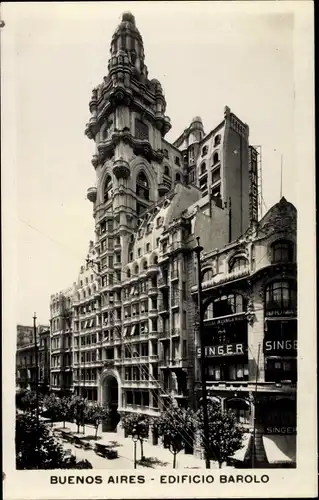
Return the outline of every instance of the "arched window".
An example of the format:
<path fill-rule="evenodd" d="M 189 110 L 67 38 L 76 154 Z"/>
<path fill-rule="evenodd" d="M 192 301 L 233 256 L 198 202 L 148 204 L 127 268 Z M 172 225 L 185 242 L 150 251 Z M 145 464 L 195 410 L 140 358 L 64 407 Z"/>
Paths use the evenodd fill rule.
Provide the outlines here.
<path fill-rule="evenodd" d="M 89 287 L 88 289 L 88 296 L 92 295 L 91 294 L 91 291 Z"/>
<path fill-rule="evenodd" d="M 213 165 L 217 164 L 219 161 L 219 153 L 217 152 L 215 152 L 213 156 Z"/>
<path fill-rule="evenodd" d="M 153 260 L 153 264 L 157 265 L 158 263 L 158 257 L 159 256 L 155 255 Z"/>
<path fill-rule="evenodd" d="M 136 195 L 144 199 L 149 200 L 149 185 L 148 180 L 144 172 L 140 171 L 137 177 L 136 184 Z"/>
<path fill-rule="evenodd" d="M 206 164 L 207 163 L 203 162 L 200 167 L 200 175 L 201 175 L 205 173 L 207 169 L 206 168 Z"/>
<path fill-rule="evenodd" d="M 207 281 L 212 279 L 214 275 L 212 269 L 207 269 L 203 271 L 202 276 L 202 282 Z"/>
<path fill-rule="evenodd" d="M 220 144 L 221 140 L 221 136 L 220 135 L 216 135 L 218 136 L 215 136 L 214 143 L 214 147 L 218 146 Z"/>
<path fill-rule="evenodd" d="M 295 310 L 297 306 L 297 294 L 296 285 L 294 282 L 286 281 L 276 281 L 271 283 L 266 287 L 265 292 L 265 305 L 266 311 L 279 311 L 284 310 L 291 309 Z"/>
<path fill-rule="evenodd" d="M 110 176 L 107 176 L 106 181 L 105 179 L 104 190 L 104 202 L 108 201 L 111 199 L 112 189 L 112 180 Z"/>
<path fill-rule="evenodd" d="M 83 298 L 86 298 L 86 293 L 84 289 L 83 292 Z"/>
<path fill-rule="evenodd" d="M 127 269 L 126 276 L 127 274 L 127 278 L 130 278 L 131 277 L 131 273 L 130 269 Z"/>
<path fill-rule="evenodd" d="M 107 126 L 103 129 L 102 134 L 102 140 L 106 140 L 108 136 L 108 128 Z"/>
<path fill-rule="evenodd" d="M 202 157 L 206 155 L 208 151 L 208 146 L 204 146 L 202 149 Z"/>
<path fill-rule="evenodd" d="M 232 272 L 241 271 L 245 269 L 247 269 L 248 261 L 244 256 L 239 256 L 232 258 L 229 264 L 229 272 Z"/>
<path fill-rule="evenodd" d="M 137 275 L 138 275 L 139 271 L 139 268 L 137 264 L 136 264 L 134 268 L 134 274 Z"/>
<path fill-rule="evenodd" d="M 177 172 L 175 178 L 176 182 L 180 182 L 181 178 L 181 175 L 178 173 Z"/>
<path fill-rule="evenodd" d="M 143 268 L 145 271 L 148 267 L 146 259 L 143 263 Z"/>
<path fill-rule="evenodd" d="M 170 177 L 170 172 L 168 166 L 165 166 L 164 169 L 164 175 Z"/>
<path fill-rule="evenodd" d="M 226 316 L 241 313 L 246 310 L 246 305 L 243 296 L 239 294 L 230 294 L 228 295 L 224 295 L 213 300 L 213 302 L 209 303 L 207 307 L 205 312 L 204 319 L 208 319 Z"/>
<path fill-rule="evenodd" d="M 77 299 L 80 300 L 80 293 L 78 291 L 77 295 Z"/>
<path fill-rule="evenodd" d="M 293 245 L 291 242 L 283 240 L 278 240 L 273 243 L 271 248 L 272 250 L 272 262 L 274 263 L 287 262 L 291 262 L 293 258 Z"/>

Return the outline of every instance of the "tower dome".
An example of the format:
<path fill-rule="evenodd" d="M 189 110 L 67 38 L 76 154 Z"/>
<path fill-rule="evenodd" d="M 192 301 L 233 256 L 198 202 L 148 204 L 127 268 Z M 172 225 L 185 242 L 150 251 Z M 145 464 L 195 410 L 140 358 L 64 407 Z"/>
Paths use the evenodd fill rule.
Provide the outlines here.
<path fill-rule="evenodd" d="M 142 36 L 136 26 L 135 18 L 133 14 L 129 12 L 123 12 L 121 20 L 113 35 L 111 43 L 111 58 L 110 62 L 121 53 L 125 52 L 130 62 L 131 66 L 134 66 L 137 71 L 147 77 L 147 68 L 144 62 L 144 49 Z"/>

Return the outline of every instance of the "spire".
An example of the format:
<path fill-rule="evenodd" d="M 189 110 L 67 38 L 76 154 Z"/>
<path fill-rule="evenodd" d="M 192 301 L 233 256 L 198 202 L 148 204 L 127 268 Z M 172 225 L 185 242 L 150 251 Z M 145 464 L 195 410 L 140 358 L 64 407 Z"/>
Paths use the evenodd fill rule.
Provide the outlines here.
<path fill-rule="evenodd" d="M 117 61 L 120 56 L 124 59 L 128 58 L 130 66 L 134 66 L 137 71 L 146 77 L 148 76 L 148 72 L 144 62 L 145 56 L 142 36 L 136 26 L 135 18 L 133 14 L 129 12 L 122 13 L 122 18 L 120 23 L 114 32 L 111 43 L 111 57 L 109 61 L 109 70 Z"/>

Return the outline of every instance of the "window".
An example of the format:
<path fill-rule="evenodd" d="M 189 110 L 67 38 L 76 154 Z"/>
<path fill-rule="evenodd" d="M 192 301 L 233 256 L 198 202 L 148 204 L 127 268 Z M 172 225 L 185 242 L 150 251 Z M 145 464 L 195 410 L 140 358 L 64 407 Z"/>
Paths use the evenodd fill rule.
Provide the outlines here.
<path fill-rule="evenodd" d="M 138 248 L 138 257 L 142 256 L 141 255 L 141 248 Z"/>
<path fill-rule="evenodd" d="M 266 311 L 283 310 L 292 309 L 296 309 L 297 305 L 297 297 L 296 284 L 292 282 L 286 281 L 277 281 L 268 285 L 265 290 L 265 303 Z"/>
<path fill-rule="evenodd" d="M 247 269 L 248 263 L 248 261 L 245 257 L 239 256 L 232 259 L 231 260 L 229 266 L 229 272 L 233 272 L 240 271 Z"/>
<path fill-rule="evenodd" d="M 146 124 L 142 121 L 140 119 L 136 118 L 135 121 L 135 137 L 141 140 L 150 138 L 149 137 L 149 130 L 147 124 Z"/>
<path fill-rule="evenodd" d="M 129 262 L 132 262 L 133 258 L 133 252 L 130 252 L 129 255 Z"/>
<path fill-rule="evenodd" d="M 160 237 L 156 238 L 156 247 L 158 247 L 160 242 L 160 238 L 158 238 Z"/>
<path fill-rule="evenodd" d="M 293 258 L 293 246 L 291 242 L 282 240 L 280 240 L 273 243 L 271 248 L 272 250 L 272 262 L 274 263 L 287 262 L 291 262 Z"/>
<path fill-rule="evenodd" d="M 158 264 L 158 257 L 156 254 L 153 259 L 153 264 L 156 265 Z"/>
<path fill-rule="evenodd" d="M 213 156 L 213 163 L 214 165 L 218 163 L 219 161 L 219 153 L 217 152 L 215 152 Z"/>
<path fill-rule="evenodd" d="M 214 274 L 212 269 L 207 269 L 202 272 L 202 282 L 210 280 L 214 277 Z"/>
<path fill-rule="evenodd" d="M 165 176 L 170 177 L 170 172 L 168 166 L 165 166 L 164 169 L 164 174 Z"/>
<path fill-rule="evenodd" d="M 137 264 L 136 264 L 134 268 L 134 274 L 137 275 L 138 275 L 139 271 L 139 268 Z"/>
<path fill-rule="evenodd" d="M 110 200 L 111 199 L 112 191 L 112 181 L 110 176 L 107 176 L 106 181 L 105 179 L 104 190 L 104 202 L 106 202 Z"/>
<path fill-rule="evenodd" d="M 130 269 L 127 269 L 127 274 L 126 272 L 127 278 L 129 278 L 131 277 L 131 274 Z"/>
<path fill-rule="evenodd" d="M 180 173 L 176 173 L 176 174 L 175 178 L 176 182 L 180 182 L 181 181 L 181 177 Z"/>
<path fill-rule="evenodd" d="M 203 162 L 200 167 L 200 175 L 204 174 L 207 170 L 206 165 L 206 164 L 207 163 Z"/>
<path fill-rule="evenodd" d="M 164 157 L 169 158 L 168 150 L 167 149 L 163 149 L 163 153 Z"/>
<path fill-rule="evenodd" d="M 143 269 L 146 270 L 147 270 L 148 267 L 146 259 L 143 263 Z"/>
<path fill-rule="evenodd" d="M 175 157 L 175 164 L 179 166 L 180 166 L 180 158 L 179 157 Z"/>
<path fill-rule="evenodd" d="M 144 172 L 140 171 L 137 177 L 136 184 L 136 195 L 146 200 L 149 200 L 149 184 L 146 176 Z"/>
<path fill-rule="evenodd" d="M 150 252 L 150 243 L 147 243 L 146 246 L 146 252 Z"/>
<path fill-rule="evenodd" d="M 220 168 L 217 168 L 217 169 L 213 171 L 212 176 L 212 184 L 213 184 L 221 180 L 220 172 Z"/>
<path fill-rule="evenodd" d="M 231 294 L 227 296 L 225 295 L 220 297 L 209 303 L 207 307 L 204 315 L 204 319 L 208 320 L 213 318 L 226 316 L 238 313 L 242 313 L 246 310 L 246 306 L 242 295 L 238 294 Z"/>
<path fill-rule="evenodd" d="M 108 136 L 108 130 L 107 126 L 103 129 L 102 134 L 102 140 L 106 140 Z"/>
<path fill-rule="evenodd" d="M 218 146 L 220 144 L 221 140 L 221 136 L 220 135 L 216 135 L 218 136 L 215 136 L 214 143 L 214 147 Z"/>
<path fill-rule="evenodd" d="M 206 155 L 207 155 L 208 150 L 208 146 L 204 146 L 202 149 L 202 157 Z"/>

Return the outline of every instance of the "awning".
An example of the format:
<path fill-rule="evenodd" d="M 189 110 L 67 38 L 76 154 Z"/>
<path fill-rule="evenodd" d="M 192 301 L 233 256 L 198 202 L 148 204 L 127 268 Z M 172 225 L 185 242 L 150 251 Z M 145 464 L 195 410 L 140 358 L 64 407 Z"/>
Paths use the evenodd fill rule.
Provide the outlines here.
<path fill-rule="evenodd" d="M 263 443 L 268 462 L 271 464 L 275 464 L 296 462 L 296 435 L 282 435 L 273 434 L 269 435 L 263 435 Z"/>
<path fill-rule="evenodd" d="M 243 438 L 242 447 L 235 452 L 230 458 L 236 461 L 243 462 L 249 458 L 250 452 L 250 444 L 252 436 L 251 433 L 244 433 Z"/>

